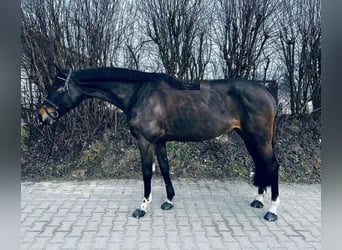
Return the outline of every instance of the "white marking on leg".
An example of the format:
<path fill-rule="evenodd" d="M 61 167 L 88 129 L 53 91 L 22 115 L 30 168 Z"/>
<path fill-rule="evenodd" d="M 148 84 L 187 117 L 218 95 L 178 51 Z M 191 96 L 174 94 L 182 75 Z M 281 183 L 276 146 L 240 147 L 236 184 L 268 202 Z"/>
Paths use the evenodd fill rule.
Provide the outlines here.
<path fill-rule="evenodd" d="M 277 197 L 276 201 L 272 201 L 271 208 L 270 207 L 269 212 L 276 214 L 277 214 L 277 210 L 280 204 L 280 199 L 281 198 Z"/>
<path fill-rule="evenodd" d="M 173 202 L 168 199 L 167 199 L 164 201 L 172 205 L 173 207 Z"/>
<path fill-rule="evenodd" d="M 152 171 L 155 172 L 155 163 L 153 161 L 152 167 Z"/>
<path fill-rule="evenodd" d="M 142 203 L 140 207 L 142 209 L 140 210 L 146 211 L 147 207 L 149 206 L 152 201 L 152 194 L 151 192 L 148 198 L 149 199 L 144 198 Z"/>
<path fill-rule="evenodd" d="M 259 194 L 256 196 L 256 200 L 261 201 L 259 202 L 263 203 L 264 197 L 266 193 L 266 191 L 264 191 L 263 194 Z"/>

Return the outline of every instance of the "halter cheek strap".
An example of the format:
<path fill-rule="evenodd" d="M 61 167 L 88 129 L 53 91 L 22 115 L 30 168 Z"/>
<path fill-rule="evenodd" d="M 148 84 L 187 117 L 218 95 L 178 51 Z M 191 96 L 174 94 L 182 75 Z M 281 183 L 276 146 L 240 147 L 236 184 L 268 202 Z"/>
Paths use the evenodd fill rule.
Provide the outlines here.
<path fill-rule="evenodd" d="M 72 70 L 69 70 L 69 71 L 68 75 L 66 79 L 61 77 L 56 77 L 63 80 L 65 80 L 64 87 L 64 88 L 68 93 L 70 96 L 69 87 L 69 83 L 72 72 Z"/>
<path fill-rule="evenodd" d="M 72 70 L 69 70 L 69 71 L 68 75 L 66 79 L 59 77 L 58 78 L 65 80 L 64 87 L 64 88 L 67 92 L 70 99 L 71 97 L 69 89 L 69 83 L 72 72 Z M 55 110 L 58 110 L 59 109 L 59 105 L 57 105 L 51 101 L 46 98 L 44 98 L 45 99 L 43 100 L 49 104 L 54 107 Z"/>
<path fill-rule="evenodd" d="M 70 97 L 69 87 L 69 83 L 72 72 L 72 70 L 70 69 L 64 85 L 64 87 L 67 91 L 67 92 Z"/>

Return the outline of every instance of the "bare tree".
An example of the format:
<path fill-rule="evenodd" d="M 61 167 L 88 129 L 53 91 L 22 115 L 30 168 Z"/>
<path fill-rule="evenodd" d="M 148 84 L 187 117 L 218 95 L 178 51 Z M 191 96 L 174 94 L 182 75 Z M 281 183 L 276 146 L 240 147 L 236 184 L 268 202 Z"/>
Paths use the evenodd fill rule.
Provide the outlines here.
<path fill-rule="evenodd" d="M 314 109 L 321 108 L 321 43 L 320 0 L 283 0 L 282 3 L 283 16 L 280 20 L 280 37 L 281 57 L 286 67 L 286 79 L 289 85 L 290 93 L 290 105 L 292 114 L 299 114 L 307 111 L 308 102 L 312 101 Z"/>
<path fill-rule="evenodd" d="M 136 2 L 127 1 L 125 7 L 125 11 L 126 19 L 125 17 L 126 26 L 125 24 L 126 33 L 124 37 L 124 45 L 123 51 L 124 51 L 123 55 L 124 59 L 124 67 L 132 69 L 140 70 L 140 66 L 143 64 L 142 61 L 145 56 L 145 52 L 146 46 L 149 42 L 149 38 L 145 36 L 143 32 L 141 32 L 142 28 L 141 20 L 139 18 L 135 18 L 140 15 L 137 4 Z M 145 63 L 143 67 L 146 67 Z"/>
<path fill-rule="evenodd" d="M 58 19 L 59 15 L 58 10 L 61 9 L 62 1 L 52 1 L 46 2 L 37 0 L 35 1 L 22 1 L 21 18 L 22 58 L 21 65 L 27 76 L 30 81 L 34 82 L 43 94 L 47 89 L 45 85 L 50 86 L 53 73 L 53 63 L 56 58 L 56 53 L 62 53 L 62 50 L 58 50 L 56 44 L 60 42 L 59 26 Z"/>
<path fill-rule="evenodd" d="M 123 43 L 125 33 L 123 14 L 119 0 L 77 0 L 73 1 L 59 0 L 22 0 L 21 5 L 21 23 L 22 52 L 21 65 L 26 78 L 25 90 L 33 91 L 37 87 L 39 91 L 35 93 L 36 99 L 30 110 L 23 109 L 23 117 L 33 116 L 30 120 L 34 121 L 35 114 L 34 105 L 41 103 L 41 98 L 49 89 L 56 73 L 54 64 L 58 64 L 62 67 L 77 69 L 85 67 L 94 67 L 115 64 L 120 60 L 119 48 Z M 71 114 L 61 121 L 67 132 L 82 131 L 90 136 L 97 133 L 98 129 L 106 124 L 111 124 L 104 119 L 112 119 L 108 105 L 98 100 L 87 100 Z M 74 122 L 82 117 L 85 122 L 81 123 Z M 27 96 L 33 96 L 32 92 Z"/>
<path fill-rule="evenodd" d="M 22 3 L 21 13 L 22 27 L 22 42 L 23 46 L 22 55 L 22 65 L 29 78 L 34 77 L 33 81 L 40 86 L 40 89 L 44 92 L 51 83 L 52 76 L 55 74 L 54 63 L 67 67 L 76 68 L 87 66 L 103 66 L 115 62 L 115 58 L 118 47 L 122 44 L 124 34 L 123 21 L 120 6 L 118 0 L 77 0 L 73 1 L 57 0 L 50 0 L 46 1 L 40 0 L 24 0 Z"/>
<path fill-rule="evenodd" d="M 263 54 L 262 54 L 269 39 L 273 36 L 272 27 L 275 23 L 271 19 L 273 14 L 275 13 L 277 0 L 219 0 L 215 8 L 218 13 L 217 24 L 217 30 L 215 34 L 215 41 L 218 45 L 225 63 L 224 68 L 225 78 L 237 77 L 250 78 L 254 76 L 258 62 Z M 265 65 L 268 67 L 267 60 Z"/>
<path fill-rule="evenodd" d="M 190 81 L 202 78 L 204 70 L 210 56 L 207 36 L 207 26 L 201 25 L 201 21 L 204 20 L 204 8 L 202 0 L 143 0 L 140 4 L 140 10 L 146 25 L 146 32 L 152 41 L 157 45 L 160 58 L 167 74 L 175 76 L 180 79 Z"/>
<path fill-rule="evenodd" d="M 70 12 L 72 24 L 66 31 L 68 39 L 68 43 L 69 51 L 76 51 L 78 55 L 86 55 L 88 60 L 85 66 L 90 66 L 94 67 L 99 66 L 103 66 L 117 63 L 118 59 L 116 58 L 118 55 L 117 51 L 123 42 L 124 38 L 124 21 L 121 10 L 120 2 L 117 0 L 75 0 L 70 3 L 71 13 Z"/>

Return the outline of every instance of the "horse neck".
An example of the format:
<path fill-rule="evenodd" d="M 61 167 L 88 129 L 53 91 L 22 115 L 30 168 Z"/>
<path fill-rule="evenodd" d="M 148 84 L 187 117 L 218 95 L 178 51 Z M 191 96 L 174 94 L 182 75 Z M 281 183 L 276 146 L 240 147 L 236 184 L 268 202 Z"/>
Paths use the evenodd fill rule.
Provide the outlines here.
<path fill-rule="evenodd" d="M 125 112 L 128 108 L 132 98 L 137 90 L 141 87 L 141 84 L 135 83 L 126 82 L 106 81 L 93 81 L 89 82 L 79 84 L 80 91 L 88 97 L 93 97 L 107 101 L 115 105 Z"/>

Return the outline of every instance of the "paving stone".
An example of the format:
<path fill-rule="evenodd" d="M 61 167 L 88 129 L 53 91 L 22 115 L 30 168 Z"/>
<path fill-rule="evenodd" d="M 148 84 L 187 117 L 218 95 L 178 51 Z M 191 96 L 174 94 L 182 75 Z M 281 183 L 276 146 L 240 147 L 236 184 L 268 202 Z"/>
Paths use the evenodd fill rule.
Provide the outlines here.
<path fill-rule="evenodd" d="M 68 231 L 68 236 L 73 237 L 81 237 L 85 228 L 84 226 L 78 226 L 74 225 L 73 224 L 72 229 L 69 233 Z"/>
<path fill-rule="evenodd" d="M 49 237 L 37 237 L 34 241 L 32 245 L 29 247 L 32 249 L 36 248 L 37 249 L 46 249 L 47 244 L 50 242 L 51 238 Z"/>
<path fill-rule="evenodd" d="M 63 245 L 62 244 L 61 249 L 66 249 L 64 250 L 69 249 L 76 249 L 77 243 L 78 245 L 79 237 L 79 236 L 74 237 L 70 237 L 68 236 L 64 238 Z"/>

